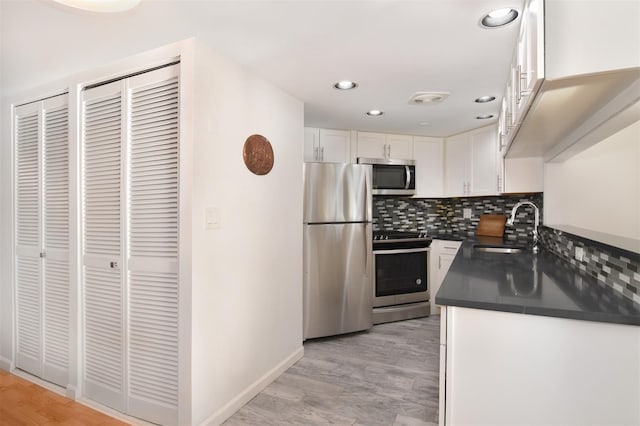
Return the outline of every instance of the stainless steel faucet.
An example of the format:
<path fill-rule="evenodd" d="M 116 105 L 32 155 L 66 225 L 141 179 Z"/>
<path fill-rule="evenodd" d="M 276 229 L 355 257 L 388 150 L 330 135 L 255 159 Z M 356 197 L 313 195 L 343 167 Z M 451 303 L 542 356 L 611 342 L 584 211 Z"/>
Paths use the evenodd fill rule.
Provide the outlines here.
<path fill-rule="evenodd" d="M 524 201 L 516 204 L 511 211 L 511 215 L 506 224 L 510 226 L 513 226 L 515 218 L 516 213 L 519 207 L 525 205 L 529 205 L 533 207 L 535 215 L 534 218 L 533 242 L 532 252 L 537 253 L 538 251 L 538 237 L 539 215 L 539 208 L 533 203 L 528 201 Z"/>

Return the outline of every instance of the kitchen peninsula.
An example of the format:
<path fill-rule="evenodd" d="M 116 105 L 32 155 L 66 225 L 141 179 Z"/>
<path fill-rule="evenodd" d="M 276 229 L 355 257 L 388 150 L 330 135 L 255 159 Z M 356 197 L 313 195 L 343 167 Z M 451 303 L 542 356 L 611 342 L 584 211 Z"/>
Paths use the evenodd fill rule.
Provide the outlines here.
<path fill-rule="evenodd" d="M 474 241 L 466 240 L 462 245 L 436 297 L 436 303 L 444 306 L 441 312 L 441 367 L 440 424 L 578 425 L 615 424 L 640 424 L 640 306 L 609 287 L 600 284 L 594 278 L 576 271 L 560 258 L 544 250 L 536 254 L 528 250 L 510 254 L 480 252 Z"/>

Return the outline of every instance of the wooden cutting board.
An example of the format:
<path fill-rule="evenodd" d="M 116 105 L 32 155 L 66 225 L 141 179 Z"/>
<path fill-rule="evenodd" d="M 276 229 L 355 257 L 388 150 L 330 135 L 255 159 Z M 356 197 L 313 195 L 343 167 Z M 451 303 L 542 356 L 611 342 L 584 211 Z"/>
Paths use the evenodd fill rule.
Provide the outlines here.
<path fill-rule="evenodd" d="M 480 216 L 480 220 L 477 229 L 477 236 L 503 237 L 504 233 L 505 224 L 507 219 L 506 215 L 492 215 L 486 214 Z"/>

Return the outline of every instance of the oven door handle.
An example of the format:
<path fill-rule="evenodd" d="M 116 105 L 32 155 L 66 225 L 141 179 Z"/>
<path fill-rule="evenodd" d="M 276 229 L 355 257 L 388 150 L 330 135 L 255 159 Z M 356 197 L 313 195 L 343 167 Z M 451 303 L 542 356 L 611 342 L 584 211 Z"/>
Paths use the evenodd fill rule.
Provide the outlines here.
<path fill-rule="evenodd" d="M 399 249 L 377 250 L 373 250 L 374 255 L 375 254 L 401 254 L 412 253 L 427 252 L 431 249 L 427 247 L 428 248 L 423 248 L 403 249 Z"/>

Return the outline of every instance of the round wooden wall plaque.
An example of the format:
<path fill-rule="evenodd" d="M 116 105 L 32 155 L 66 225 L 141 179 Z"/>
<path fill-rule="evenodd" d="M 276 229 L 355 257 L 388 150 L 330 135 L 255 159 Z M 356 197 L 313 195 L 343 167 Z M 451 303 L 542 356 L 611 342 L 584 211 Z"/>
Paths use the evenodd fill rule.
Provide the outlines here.
<path fill-rule="evenodd" d="M 270 172 L 273 166 L 274 160 L 274 154 L 271 144 L 264 136 L 255 134 L 248 137 L 244 144 L 243 151 L 243 157 L 246 167 L 253 173 L 257 175 L 264 175 Z"/>

